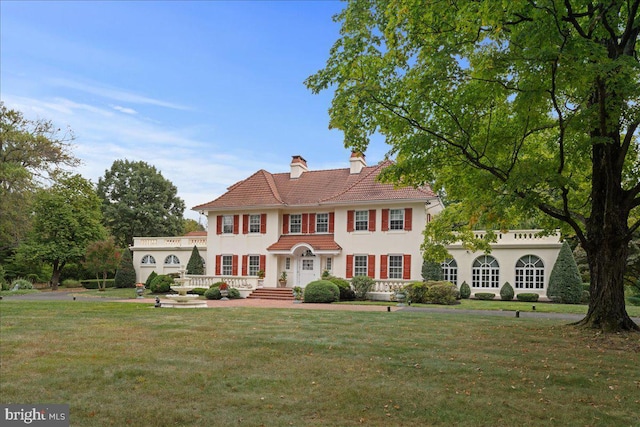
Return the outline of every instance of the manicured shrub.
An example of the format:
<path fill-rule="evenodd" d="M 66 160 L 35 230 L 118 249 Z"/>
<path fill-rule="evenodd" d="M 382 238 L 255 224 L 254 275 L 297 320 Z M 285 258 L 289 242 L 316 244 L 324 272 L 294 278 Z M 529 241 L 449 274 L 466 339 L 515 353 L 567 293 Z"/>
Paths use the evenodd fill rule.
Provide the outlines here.
<path fill-rule="evenodd" d="M 303 299 L 305 303 L 330 303 L 336 301 L 338 301 L 340 293 L 338 286 L 330 281 L 324 280 L 318 280 L 310 283 L 305 287 Z"/>
<path fill-rule="evenodd" d="M 348 281 L 345 279 L 328 275 L 324 280 L 328 280 L 335 284 L 339 289 L 340 293 L 339 300 L 342 301 L 354 301 L 356 296 L 354 291 L 351 287 Z"/>
<path fill-rule="evenodd" d="M 427 282 L 428 289 L 425 295 L 427 302 L 434 304 L 439 304 L 448 305 L 455 304 L 458 296 L 458 291 L 455 285 L 449 282 L 443 281 L 437 282 Z"/>
<path fill-rule="evenodd" d="M 501 300 L 505 301 L 509 301 L 513 300 L 515 294 L 514 291 L 513 287 L 507 282 L 505 282 L 500 291 Z"/>
<path fill-rule="evenodd" d="M 632 296 L 627 298 L 627 302 L 631 305 L 636 306 L 640 306 L 640 296 Z"/>
<path fill-rule="evenodd" d="M 145 283 L 145 286 L 148 290 L 150 287 L 150 285 L 153 280 L 154 279 L 156 278 L 158 274 L 154 271 L 152 271 L 148 277 Z"/>
<path fill-rule="evenodd" d="M 62 283 L 62 285 L 66 288 L 78 288 L 83 286 L 79 280 L 71 279 L 65 279 Z"/>
<path fill-rule="evenodd" d="M 588 304 L 590 301 L 590 293 L 588 290 L 584 290 L 582 291 L 581 304 Z"/>
<path fill-rule="evenodd" d="M 203 275 L 205 270 L 204 265 L 202 258 L 199 253 L 197 246 L 194 245 L 191 255 L 186 268 L 186 274 L 195 275 Z"/>
<path fill-rule="evenodd" d="M 117 270 L 114 279 L 115 286 L 118 288 L 134 288 L 136 283 L 136 274 L 132 259 L 131 250 L 125 249 L 122 254 L 122 256 Z"/>
<path fill-rule="evenodd" d="M 366 296 L 369 291 L 373 288 L 374 283 L 375 283 L 373 279 L 367 276 L 354 276 L 351 281 L 351 285 L 355 292 L 355 296 L 357 300 L 366 300 Z"/>
<path fill-rule="evenodd" d="M 559 253 L 550 275 L 547 295 L 552 301 L 568 304 L 576 304 L 580 303 L 582 296 L 582 280 L 577 265 L 569 245 L 565 240 L 562 246 Z"/>
<path fill-rule="evenodd" d="M 475 293 L 474 296 L 476 299 L 483 300 L 492 300 L 495 298 L 495 294 L 493 293 L 484 293 L 480 292 L 482 293 Z"/>
<path fill-rule="evenodd" d="M 539 295 L 535 293 L 521 293 L 516 295 L 516 299 L 519 301 L 528 302 L 537 302 L 539 298 Z"/>
<path fill-rule="evenodd" d="M 407 301 L 410 301 L 412 303 L 428 303 L 426 296 L 428 289 L 428 285 L 424 282 L 413 282 L 406 285 L 402 288 L 406 295 Z"/>
<path fill-rule="evenodd" d="M 219 287 L 213 286 L 209 288 L 209 289 L 205 291 L 204 295 L 206 299 L 213 300 L 218 300 L 222 298 L 222 296 L 220 292 Z"/>
<path fill-rule="evenodd" d="M 469 286 L 465 280 L 460 287 L 460 298 L 465 299 L 469 299 L 471 294 L 471 290 Z"/>
<path fill-rule="evenodd" d="M 202 296 L 207 290 L 207 288 L 195 288 L 188 292 L 188 293 Z"/>
<path fill-rule="evenodd" d="M 229 288 L 228 291 L 228 296 L 226 296 L 230 299 L 240 299 L 241 297 L 240 291 L 238 289 L 234 288 Z"/>
<path fill-rule="evenodd" d="M 33 284 L 28 280 L 23 278 L 20 278 L 13 280 L 11 284 L 10 289 L 13 290 L 17 288 L 17 290 L 24 290 L 33 289 Z"/>
<path fill-rule="evenodd" d="M 152 293 L 165 293 L 170 291 L 171 286 L 174 282 L 173 278 L 168 275 L 159 275 L 154 278 L 150 284 L 150 289 Z"/>

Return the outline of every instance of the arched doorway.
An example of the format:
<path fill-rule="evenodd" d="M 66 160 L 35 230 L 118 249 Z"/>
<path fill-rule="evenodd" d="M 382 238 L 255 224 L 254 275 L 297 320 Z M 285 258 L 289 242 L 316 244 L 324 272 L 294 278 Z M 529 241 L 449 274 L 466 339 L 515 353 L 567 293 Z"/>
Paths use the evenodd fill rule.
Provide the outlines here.
<path fill-rule="evenodd" d="M 294 254 L 294 264 L 295 268 L 294 275 L 294 281 L 293 286 L 299 286 L 303 287 L 312 281 L 319 280 L 321 275 L 320 257 L 316 256 L 310 248 L 306 246 L 301 246 L 295 249 Z"/>

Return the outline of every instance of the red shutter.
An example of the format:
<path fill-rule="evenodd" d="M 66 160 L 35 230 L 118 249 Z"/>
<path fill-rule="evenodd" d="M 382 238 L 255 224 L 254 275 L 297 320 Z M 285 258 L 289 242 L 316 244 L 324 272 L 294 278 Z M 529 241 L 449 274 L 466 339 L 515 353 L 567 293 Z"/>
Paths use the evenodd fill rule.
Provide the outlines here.
<path fill-rule="evenodd" d="M 354 230 L 354 212 L 353 210 L 349 210 L 347 213 L 347 232 L 353 232 Z"/>
<path fill-rule="evenodd" d="M 248 274 L 248 255 L 243 255 L 242 258 L 242 275 L 245 276 Z"/>
<path fill-rule="evenodd" d="M 314 213 L 310 214 L 309 215 L 309 232 L 310 234 L 314 234 L 316 231 L 316 214 Z"/>
<path fill-rule="evenodd" d="M 233 255 L 232 258 L 232 274 L 233 276 L 237 276 L 238 274 L 238 255 Z"/>
<path fill-rule="evenodd" d="M 335 216 L 334 212 L 330 212 L 332 213 L 329 213 L 329 227 L 328 225 L 329 233 L 334 233 L 334 231 Z"/>
<path fill-rule="evenodd" d="M 403 279 L 408 280 L 412 279 L 411 278 L 411 256 L 410 254 L 406 254 L 404 255 L 403 256 Z"/>
<path fill-rule="evenodd" d="M 368 255 L 368 267 L 367 276 L 371 278 L 375 278 L 375 255 Z"/>
<path fill-rule="evenodd" d="M 239 234 L 239 215 L 234 215 L 233 218 L 233 234 Z"/>
<path fill-rule="evenodd" d="M 381 255 L 380 258 L 381 265 L 380 266 L 380 279 L 387 279 L 388 277 L 388 255 Z"/>
<path fill-rule="evenodd" d="M 354 255 L 347 255 L 346 260 L 346 278 L 352 278 L 353 276 L 353 269 Z"/>
<path fill-rule="evenodd" d="M 369 219 L 368 230 L 371 231 L 375 231 L 376 227 L 376 210 L 374 209 L 370 210 L 369 211 Z"/>
<path fill-rule="evenodd" d="M 388 231 L 389 229 L 389 209 L 382 209 L 382 221 L 381 230 L 384 231 Z"/>
<path fill-rule="evenodd" d="M 266 234 L 267 219 L 267 215 L 265 214 L 261 214 L 260 225 L 260 233 L 262 234 Z"/>
<path fill-rule="evenodd" d="M 221 276 L 221 264 L 222 256 L 220 255 L 216 255 L 215 258 L 215 274 L 219 276 L 220 274 Z"/>
<path fill-rule="evenodd" d="M 283 214 L 283 219 L 282 234 L 288 234 L 289 230 L 289 214 Z"/>
<path fill-rule="evenodd" d="M 245 214 L 243 216 L 243 234 L 248 234 L 249 230 L 249 215 Z"/>
<path fill-rule="evenodd" d="M 412 208 L 406 208 L 405 211 L 404 224 L 404 228 L 407 232 L 412 230 Z"/>
<path fill-rule="evenodd" d="M 259 270 L 262 270 L 264 273 L 266 270 L 266 255 L 260 255 L 259 262 Z"/>
<path fill-rule="evenodd" d="M 222 215 L 218 215 L 216 219 L 216 234 L 222 234 Z"/>
<path fill-rule="evenodd" d="M 308 223 L 309 219 L 309 214 L 302 214 L 302 223 L 301 227 L 302 231 L 303 234 L 307 234 L 309 231 Z"/>

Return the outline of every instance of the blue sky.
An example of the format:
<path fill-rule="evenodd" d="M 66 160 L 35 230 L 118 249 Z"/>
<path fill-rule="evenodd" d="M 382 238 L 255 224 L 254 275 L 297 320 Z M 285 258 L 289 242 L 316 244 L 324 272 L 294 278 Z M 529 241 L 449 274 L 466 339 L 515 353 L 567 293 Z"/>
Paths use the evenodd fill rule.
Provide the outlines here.
<path fill-rule="evenodd" d="M 186 201 L 185 217 L 199 219 L 190 208 L 218 197 L 228 186 L 262 168 L 274 173 L 288 171 L 291 155 L 303 155 L 311 170 L 348 167 L 349 150 L 344 148 L 342 132 L 328 129 L 328 111 L 332 95 L 329 91 L 315 96 L 302 84 L 306 78 L 324 66 L 331 46 L 339 36 L 339 25 L 331 19 L 345 5 L 336 1 L 110 1 L 4 1 L 0 2 L 0 97 L 8 107 L 20 110 L 29 118 L 49 119 L 61 128 L 70 127 L 76 136 L 74 154 L 84 162 L 78 171 L 95 183 L 116 159 L 142 160 L 157 167 L 178 189 L 179 196 Z M 368 165 L 381 161 L 388 147 L 376 142 L 366 151 Z"/>

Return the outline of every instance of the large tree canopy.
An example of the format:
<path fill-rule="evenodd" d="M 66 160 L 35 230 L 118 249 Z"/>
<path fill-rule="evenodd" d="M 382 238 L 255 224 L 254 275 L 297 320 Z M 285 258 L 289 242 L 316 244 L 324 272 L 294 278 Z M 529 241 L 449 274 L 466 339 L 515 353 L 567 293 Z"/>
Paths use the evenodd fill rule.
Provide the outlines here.
<path fill-rule="evenodd" d="M 384 173 L 387 180 L 416 185 L 430 182 L 453 202 L 426 229 L 425 249 L 431 253 L 453 240 L 469 238 L 474 224 L 498 230 L 534 215 L 549 230 L 561 225 L 576 235 L 587 253 L 592 278 L 589 312 L 581 324 L 605 330 L 638 330 L 625 311 L 623 280 L 629 240 L 640 225 L 637 220 L 640 201 L 640 166 L 637 131 L 640 120 L 640 68 L 636 47 L 640 26 L 638 11 L 640 0 L 612 1 L 571 0 L 441 1 L 352 0 L 336 19 L 342 23 L 341 37 L 332 48 L 326 67 L 305 82 L 315 92 L 330 88 L 336 89 L 330 111 L 330 126 L 344 131 L 346 145 L 364 152 L 372 135 L 379 133 L 385 137 L 397 162 Z"/>
<path fill-rule="evenodd" d="M 1 101 L 0 103 L 0 251 L 15 248 L 28 231 L 30 218 L 28 214 L 35 190 L 48 180 L 51 174 L 61 167 L 78 165 L 78 161 L 70 152 L 73 137 L 70 132 L 63 134 L 47 120 L 27 120 L 21 112 L 7 108 Z"/>
<path fill-rule="evenodd" d="M 51 282 L 54 289 L 58 286 L 61 271 L 67 263 L 82 261 L 88 244 L 106 238 L 106 233 L 101 221 L 100 200 L 97 196 L 91 182 L 78 175 L 62 174 L 50 188 L 40 190 L 35 197 L 33 211 L 33 226 L 27 238 L 18 248 L 18 256 L 28 260 L 38 260 L 52 265 L 53 271 Z"/>
<path fill-rule="evenodd" d="M 98 195 L 102 198 L 104 219 L 107 226 L 119 245 L 126 246 L 133 244 L 133 237 L 158 236 L 173 236 L 181 234 L 183 229 L 183 213 L 185 208 L 184 201 L 177 196 L 177 188 L 152 166 L 142 161 L 136 162 L 125 160 L 115 160 L 110 170 L 105 171 L 105 176 L 99 179 L 97 189 Z"/>

